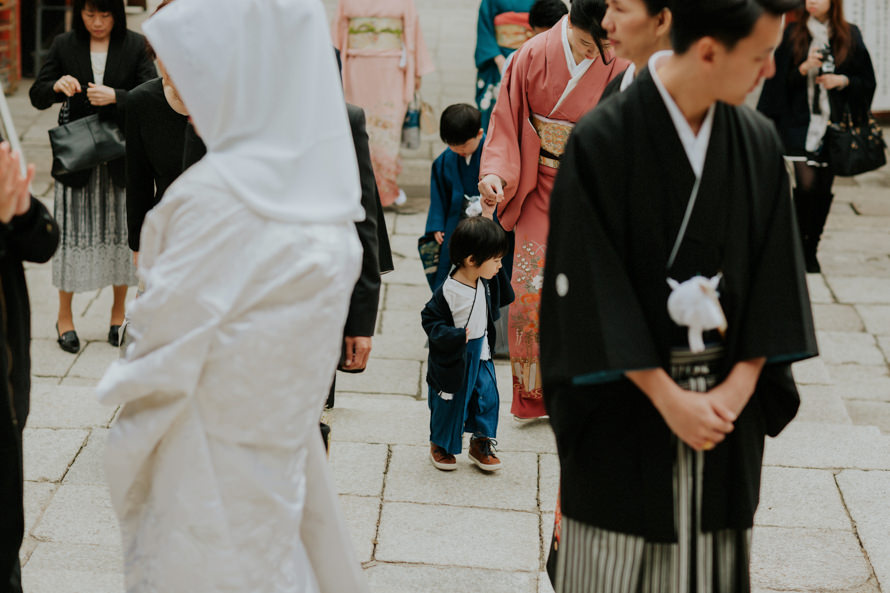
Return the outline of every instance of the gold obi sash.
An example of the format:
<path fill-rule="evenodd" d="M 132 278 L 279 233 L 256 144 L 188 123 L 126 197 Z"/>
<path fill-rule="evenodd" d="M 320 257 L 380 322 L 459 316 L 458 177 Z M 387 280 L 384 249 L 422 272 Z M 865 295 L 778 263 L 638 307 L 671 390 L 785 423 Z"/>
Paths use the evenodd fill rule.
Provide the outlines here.
<path fill-rule="evenodd" d="M 365 17 L 349 18 L 348 33 L 348 49 L 358 50 L 402 51 L 402 38 L 403 28 L 402 19 L 397 18 Z"/>
<path fill-rule="evenodd" d="M 570 134 L 575 124 L 569 122 L 552 120 L 533 114 L 530 121 L 541 141 L 541 149 L 538 163 L 558 170 L 560 164 L 560 160 L 564 152 Z"/>
<path fill-rule="evenodd" d="M 494 22 L 496 41 L 499 46 L 510 49 L 519 49 L 523 43 L 534 35 L 529 24 L 528 13 L 508 12 L 499 14 L 495 17 Z"/>

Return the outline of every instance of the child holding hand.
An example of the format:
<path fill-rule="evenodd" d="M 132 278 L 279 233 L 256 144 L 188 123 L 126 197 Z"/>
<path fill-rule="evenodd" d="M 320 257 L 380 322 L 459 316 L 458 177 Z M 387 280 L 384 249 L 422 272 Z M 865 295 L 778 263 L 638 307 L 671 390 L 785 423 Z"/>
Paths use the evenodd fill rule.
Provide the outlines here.
<path fill-rule="evenodd" d="M 436 291 L 421 313 L 423 327 L 429 338 L 428 380 L 429 390 L 431 461 L 436 468 L 447 471 L 456 469 L 455 455 L 461 453 L 463 433 L 471 433 L 469 460 L 485 472 L 501 469 L 501 463 L 495 453 L 499 400 L 495 371 L 491 355 L 496 339 L 494 322 L 498 319 L 500 308 L 512 302 L 514 294 L 509 281 L 501 267 L 501 259 L 508 251 L 507 235 L 492 219 L 492 208 L 485 206 L 481 216 L 463 219 L 456 227 L 449 241 L 450 262 L 457 268 Z"/>

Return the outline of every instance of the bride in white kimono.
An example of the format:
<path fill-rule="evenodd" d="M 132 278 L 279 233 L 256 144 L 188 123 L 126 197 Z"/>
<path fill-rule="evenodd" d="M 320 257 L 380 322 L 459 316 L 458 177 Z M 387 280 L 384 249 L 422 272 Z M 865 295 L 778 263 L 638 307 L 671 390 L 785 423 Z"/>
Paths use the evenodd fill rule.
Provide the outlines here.
<path fill-rule="evenodd" d="M 209 152 L 179 179 L 147 218 L 141 237 L 140 274 L 146 289 L 129 310 L 131 344 L 99 384 L 101 401 L 124 406 L 109 436 L 107 466 L 109 486 L 122 531 L 127 593 L 233 592 L 244 593 L 366 593 L 367 586 L 342 517 L 323 452 L 318 420 L 336 366 L 349 297 L 359 272 L 361 250 L 353 222 L 363 216 L 355 155 L 322 4 L 317 0 L 181 0 L 149 19 L 144 31 L 178 89 Z"/>

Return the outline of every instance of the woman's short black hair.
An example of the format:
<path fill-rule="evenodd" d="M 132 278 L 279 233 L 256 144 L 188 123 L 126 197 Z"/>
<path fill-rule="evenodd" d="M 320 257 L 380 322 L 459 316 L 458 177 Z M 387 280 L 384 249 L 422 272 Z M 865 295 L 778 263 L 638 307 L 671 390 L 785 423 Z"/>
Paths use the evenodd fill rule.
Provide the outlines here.
<path fill-rule="evenodd" d="M 672 19 L 671 40 L 674 51 L 678 54 L 683 54 L 697 41 L 704 37 L 713 37 L 731 51 L 740 40 L 750 35 L 760 17 L 765 13 L 777 16 L 800 6 L 800 0 L 671 0 Z"/>
<path fill-rule="evenodd" d="M 74 0 L 73 12 L 72 28 L 79 37 L 89 38 L 90 34 L 85 25 L 81 16 L 81 12 L 85 9 L 92 9 L 99 12 L 107 12 L 111 13 L 114 20 L 111 36 L 116 39 L 124 36 L 127 30 L 126 15 L 124 0 Z"/>
<path fill-rule="evenodd" d="M 605 0 L 571 0 L 571 8 L 569 12 L 569 19 L 573 27 L 586 32 L 592 36 L 596 44 L 602 58 L 605 59 L 603 43 L 609 36 L 601 24 L 607 8 Z"/>
<path fill-rule="evenodd" d="M 508 250 L 508 241 L 506 233 L 499 224 L 490 219 L 480 216 L 465 218 L 456 227 L 449 241 L 449 249 L 451 262 L 455 267 L 460 267 L 468 257 L 472 257 L 474 265 L 480 265 L 490 259 L 505 256 Z"/>
<path fill-rule="evenodd" d="M 440 118 L 440 136 L 443 142 L 450 146 L 459 146 L 476 137 L 481 127 L 481 112 L 475 107 L 465 103 L 459 103 L 447 107 L 443 112 Z"/>
<path fill-rule="evenodd" d="M 531 27 L 541 29 L 549 29 L 556 25 L 564 15 L 568 14 L 568 8 L 562 0 L 536 0 L 529 12 L 529 23 Z"/>

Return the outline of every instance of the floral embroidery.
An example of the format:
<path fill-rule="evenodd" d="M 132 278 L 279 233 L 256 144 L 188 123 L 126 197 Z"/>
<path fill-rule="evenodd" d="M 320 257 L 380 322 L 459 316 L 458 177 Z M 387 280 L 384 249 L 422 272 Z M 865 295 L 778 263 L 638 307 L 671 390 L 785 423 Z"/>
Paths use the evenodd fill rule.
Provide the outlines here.
<path fill-rule="evenodd" d="M 514 257 L 513 288 L 517 297 L 510 309 L 509 329 L 511 361 L 513 369 L 514 392 L 524 399 L 542 399 L 541 374 L 539 356 L 539 311 L 545 259 L 545 246 L 533 241 L 527 241 L 518 246 Z"/>

